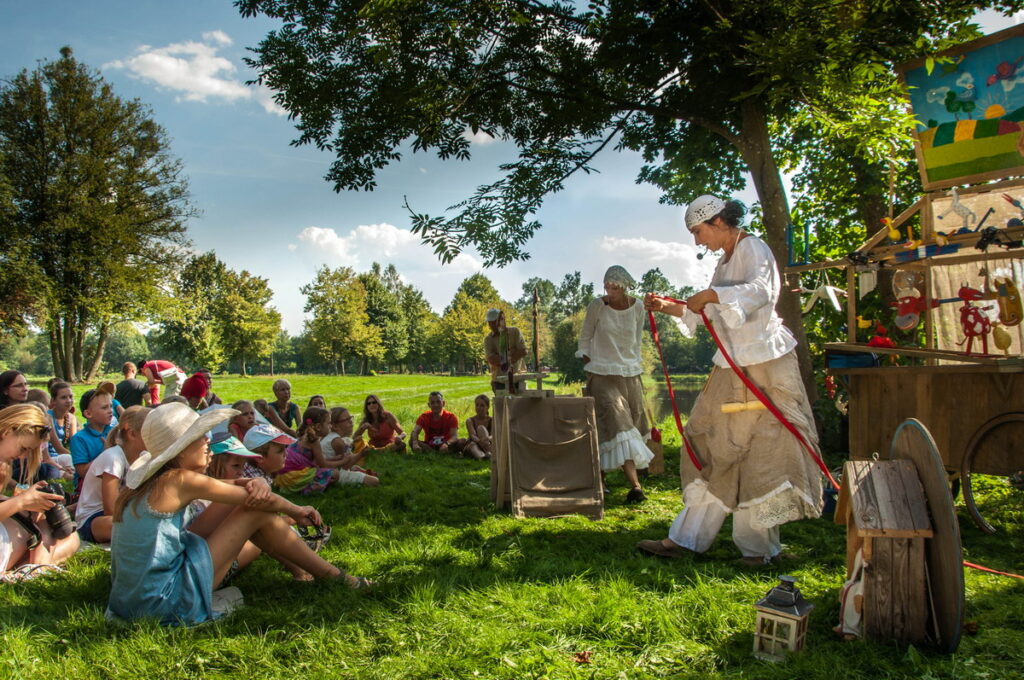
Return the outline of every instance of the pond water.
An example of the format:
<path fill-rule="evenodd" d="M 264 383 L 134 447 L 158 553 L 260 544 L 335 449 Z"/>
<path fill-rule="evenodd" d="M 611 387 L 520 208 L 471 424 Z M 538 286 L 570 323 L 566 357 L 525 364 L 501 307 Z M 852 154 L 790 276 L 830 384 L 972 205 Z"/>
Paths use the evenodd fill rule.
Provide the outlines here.
<path fill-rule="evenodd" d="M 685 417 L 689 415 L 698 395 L 703 387 L 706 378 L 702 376 L 698 378 L 672 378 L 672 384 L 680 414 Z M 651 406 L 654 411 L 655 420 L 659 422 L 663 419 L 672 415 L 672 406 L 667 387 L 663 379 L 646 383 L 646 389 Z"/>

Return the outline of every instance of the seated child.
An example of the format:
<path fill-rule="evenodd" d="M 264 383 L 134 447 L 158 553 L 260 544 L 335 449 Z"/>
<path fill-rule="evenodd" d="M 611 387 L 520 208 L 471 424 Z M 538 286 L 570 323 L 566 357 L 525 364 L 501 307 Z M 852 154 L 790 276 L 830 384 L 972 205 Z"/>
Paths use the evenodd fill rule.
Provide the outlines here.
<path fill-rule="evenodd" d="M 133 406 L 125 411 L 117 426 L 110 430 L 105 443 L 109 446 L 92 462 L 83 478 L 82 487 L 76 509 L 75 518 L 81 539 L 93 543 L 110 543 L 112 529 L 112 517 L 116 500 L 120 492 L 127 469 L 146 448 L 141 435 L 141 428 L 151 409 L 141 406 Z"/>
<path fill-rule="evenodd" d="M 209 387 L 209 383 L 206 377 L 203 373 L 197 372 L 184 380 L 181 387 L 180 396 L 186 399 L 190 407 L 196 410 L 202 410 L 208 407 L 208 403 L 206 397 Z"/>
<path fill-rule="evenodd" d="M 212 459 L 207 471 L 208 476 L 228 483 L 245 487 L 257 480 L 262 484 L 266 484 L 269 492 L 269 481 L 256 477 L 246 477 L 243 473 L 246 466 L 260 461 L 263 456 L 245 448 L 242 443 L 232 435 L 222 432 L 212 436 L 210 447 Z M 234 509 L 233 505 L 220 503 L 212 503 L 205 506 L 205 510 L 188 526 L 189 530 L 205 538 L 213 532 Z M 253 542 L 247 541 L 237 556 L 233 570 L 218 587 L 223 587 L 229 578 L 239 571 L 245 568 L 261 555 L 262 551 Z M 299 567 L 286 559 L 275 557 L 292 575 L 295 581 L 312 581 L 312 577 Z"/>
<path fill-rule="evenodd" d="M 354 440 L 360 439 L 365 431 L 368 435 L 369 439 L 367 455 L 371 451 L 389 451 L 400 452 L 405 451 L 404 432 L 394 415 L 385 409 L 380 399 L 375 395 L 371 394 L 366 397 L 364 404 L 363 419 L 356 431 L 352 436 Z"/>
<path fill-rule="evenodd" d="M 78 432 L 78 422 L 73 413 L 73 394 L 72 389 L 66 382 L 58 380 L 52 383 L 50 389 L 50 408 L 48 412 L 51 423 L 51 429 L 48 449 L 51 458 L 57 459 L 58 456 L 67 455 L 66 466 L 71 467 L 70 451 L 69 447 L 70 439 Z M 65 461 L 57 460 L 58 465 Z"/>
<path fill-rule="evenodd" d="M 337 407 L 330 411 L 330 431 L 320 441 L 321 448 L 327 460 L 340 460 L 339 479 L 339 484 L 361 484 L 369 486 L 377 486 L 379 482 L 375 472 L 361 468 L 357 465 L 363 458 L 367 450 L 365 446 L 357 452 L 353 452 L 352 427 L 352 417 L 347 408 Z"/>
<path fill-rule="evenodd" d="M 464 441 L 463 451 L 470 456 L 477 459 L 490 459 L 492 451 L 491 433 L 493 420 L 489 413 L 490 401 L 488 395 L 480 394 L 474 399 L 475 415 L 466 419 L 466 427 L 468 439 Z"/>
<path fill-rule="evenodd" d="M 252 402 L 248 400 L 238 400 L 231 407 L 240 413 L 231 419 L 228 428 L 229 432 L 240 441 L 244 440 L 246 432 L 256 424 L 255 410 Z"/>
<path fill-rule="evenodd" d="M 441 392 L 435 391 L 430 393 L 428 400 L 429 410 L 420 415 L 411 434 L 411 447 L 412 451 L 432 450 L 442 452 L 459 452 L 459 441 L 457 437 L 458 419 L 453 413 L 444 409 L 445 401 Z M 419 432 L 424 432 L 424 441 L 419 441 Z"/>
<path fill-rule="evenodd" d="M 33 388 L 28 390 L 26 400 L 28 402 L 37 402 L 43 405 L 45 409 L 50 409 L 50 397 L 47 391 L 39 388 Z"/>
<path fill-rule="evenodd" d="M 107 393 L 111 396 L 112 402 L 113 417 L 111 423 L 111 427 L 116 427 L 118 421 L 125 409 L 115 396 L 116 392 L 116 387 L 112 381 L 103 381 L 98 384 L 96 389 Z"/>
<path fill-rule="evenodd" d="M 80 490 L 82 479 L 91 464 L 106 447 L 105 440 L 112 428 L 113 409 L 112 398 L 108 393 L 95 389 L 89 389 L 80 398 L 79 407 L 87 423 L 70 439 L 70 447 L 75 473 L 75 487 Z"/>
<path fill-rule="evenodd" d="M 286 448 L 286 463 L 275 478 L 275 484 L 282 490 L 304 494 L 323 492 L 329 485 L 339 481 L 342 460 L 329 460 L 324 456 L 320 443 L 321 438 L 328 433 L 330 422 L 330 414 L 326 410 L 313 407 L 305 411 L 298 429 L 299 438 Z"/>
<path fill-rule="evenodd" d="M 323 395 L 316 394 L 311 397 L 310 398 L 306 408 L 315 407 L 326 409 L 327 407 Z"/>
<path fill-rule="evenodd" d="M 30 577 L 38 565 L 60 564 L 76 551 L 80 545 L 78 534 L 72 530 L 65 538 L 56 538 L 42 513 L 52 508 L 57 501 L 63 502 L 63 497 L 41 491 L 42 482 L 17 492 L 10 499 L 0 495 L 0 546 L 0 581 Z M 9 463 L 17 457 L 23 457 L 26 472 L 33 477 L 39 463 L 41 452 L 49 435 L 48 418 L 34 406 L 19 403 L 0 410 L 0 490 L 5 489 L 9 480 L 10 469 Z"/>
<path fill-rule="evenodd" d="M 263 483 L 241 487 L 215 480 L 202 473 L 210 462 L 206 432 L 237 414 L 230 408 L 199 415 L 185 405 L 171 404 L 154 410 L 143 423 L 142 434 L 148 449 L 128 469 L 125 487 L 115 506 L 112 545 L 112 582 L 107 615 L 126 619 L 155 618 L 163 625 L 192 625 L 214 619 L 212 587 L 223 580 L 246 541 L 250 540 L 263 551 L 286 558 L 317 579 L 344 579 L 352 588 L 365 588 L 372 584 L 365 579 L 349 576 L 314 553 L 278 513 L 287 515 L 302 525 L 320 525 L 320 514 L 310 506 L 300 507 L 267 490 Z M 192 518 L 191 501 L 201 499 L 237 506 L 206 539 L 184 528 Z"/>
<path fill-rule="evenodd" d="M 247 478 L 261 478 L 272 484 L 275 475 L 284 467 L 286 458 L 286 447 L 296 442 L 295 438 L 285 434 L 273 426 L 268 424 L 258 423 L 247 431 L 243 443 L 246 449 L 261 455 L 259 460 L 246 462 L 242 475 Z"/>

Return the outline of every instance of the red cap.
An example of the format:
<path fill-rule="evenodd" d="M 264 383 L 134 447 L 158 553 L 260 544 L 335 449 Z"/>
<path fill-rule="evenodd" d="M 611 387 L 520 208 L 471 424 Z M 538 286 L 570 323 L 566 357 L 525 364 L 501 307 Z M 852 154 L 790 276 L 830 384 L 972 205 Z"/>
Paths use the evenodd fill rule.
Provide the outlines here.
<path fill-rule="evenodd" d="M 195 373 L 184 381 L 181 390 L 181 396 L 187 399 L 197 398 L 198 399 L 205 397 L 209 387 L 207 380 L 201 373 Z"/>

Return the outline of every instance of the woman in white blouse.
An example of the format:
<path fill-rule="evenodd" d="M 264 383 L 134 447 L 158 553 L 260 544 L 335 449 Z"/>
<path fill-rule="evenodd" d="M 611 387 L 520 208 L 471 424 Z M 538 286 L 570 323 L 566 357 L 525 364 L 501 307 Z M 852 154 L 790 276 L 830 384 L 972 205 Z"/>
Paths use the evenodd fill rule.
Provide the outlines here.
<path fill-rule="evenodd" d="M 602 471 L 622 468 L 631 487 L 626 498 L 626 503 L 637 503 L 646 499 L 639 481 L 637 470 L 646 468 L 654 456 L 644 442 L 650 435 L 650 424 L 647 420 L 642 383 L 641 341 L 646 314 L 640 301 L 626 294 L 627 290 L 635 285 L 635 281 L 623 267 L 617 265 L 609 268 L 603 278 L 606 295 L 593 301 L 588 307 L 579 340 L 576 356 L 583 359 L 588 377 L 588 393 L 594 397 Z"/>
<path fill-rule="evenodd" d="M 681 557 L 690 552 L 703 553 L 709 548 L 729 512 L 733 514 L 733 539 L 747 565 L 769 564 L 781 551 L 779 526 L 787 522 L 821 515 L 822 483 L 813 460 L 789 431 L 767 410 L 745 410 L 724 414 L 722 404 L 757 401 L 719 352 L 714 357 L 714 367 L 692 411 L 685 431 L 704 469 L 698 471 L 684 455 L 681 462 L 684 507 L 671 526 L 667 539 L 640 541 L 638 549 L 665 557 Z M 709 287 L 687 299 L 685 307 L 647 295 L 645 309 L 674 315 L 683 334 L 690 337 L 702 322 L 700 312 L 705 311 L 731 357 L 813 446 L 818 444 L 811 408 L 802 382 L 794 349 L 797 343 L 774 310 L 780 291 L 780 277 L 772 251 L 763 241 L 739 228 L 745 211 L 741 203 L 701 195 L 686 210 L 686 224 L 697 244 L 723 253 Z"/>

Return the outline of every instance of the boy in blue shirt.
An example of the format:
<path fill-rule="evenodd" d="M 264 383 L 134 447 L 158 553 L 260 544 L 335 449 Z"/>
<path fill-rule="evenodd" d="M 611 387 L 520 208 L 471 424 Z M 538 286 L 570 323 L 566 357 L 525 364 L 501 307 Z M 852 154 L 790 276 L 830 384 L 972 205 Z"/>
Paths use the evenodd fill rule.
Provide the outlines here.
<path fill-rule="evenodd" d="M 112 428 L 113 408 L 111 395 L 105 391 L 90 389 L 83 394 L 80 400 L 80 409 L 87 422 L 70 440 L 69 446 L 75 471 L 75 485 L 78 490 L 81 479 L 86 473 L 92 461 L 99 456 L 106 447 L 105 439 Z"/>

